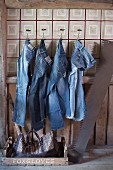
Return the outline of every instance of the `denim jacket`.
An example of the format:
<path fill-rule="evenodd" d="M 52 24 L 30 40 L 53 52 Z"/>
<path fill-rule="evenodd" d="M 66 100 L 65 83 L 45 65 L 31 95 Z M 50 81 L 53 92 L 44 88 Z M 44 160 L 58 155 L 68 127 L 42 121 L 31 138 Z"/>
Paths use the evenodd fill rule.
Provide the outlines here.
<path fill-rule="evenodd" d="M 56 51 L 54 59 L 54 63 L 53 63 L 48 84 L 47 99 L 48 97 L 48 116 L 50 121 L 50 125 L 52 130 L 56 130 L 63 127 L 64 125 L 63 117 L 62 116 L 67 114 L 68 116 L 70 111 L 69 106 L 69 95 L 68 84 L 68 80 L 66 72 L 67 72 L 68 63 L 66 57 L 66 55 L 63 48 L 62 44 L 62 40 L 59 40 L 59 42 Z"/>
<path fill-rule="evenodd" d="M 70 111 L 70 116 L 67 116 L 67 118 L 77 120 L 75 121 L 80 121 L 84 119 L 86 108 L 85 100 L 84 97 L 84 93 L 82 85 L 82 71 L 87 70 L 93 66 L 94 66 L 95 62 L 96 62 L 94 58 L 93 57 L 82 44 L 79 40 L 76 40 L 73 51 L 71 57 L 71 68 L 69 72 L 69 76 L 68 80 L 69 84 L 70 97 L 70 107 L 71 113 Z"/>
<path fill-rule="evenodd" d="M 24 127 L 25 116 L 26 112 L 26 104 L 27 92 L 28 88 L 29 80 L 28 70 L 30 62 L 32 59 L 35 53 L 35 49 L 32 45 L 29 40 L 26 40 L 20 56 L 18 59 L 17 64 L 17 75 L 16 90 L 16 94 L 14 106 L 14 111 L 12 117 L 12 121 L 23 127 Z"/>
<path fill-rule="evenodd" d="M 52 61 L 48 55 L 47 52 L 45 45 L 44 40 L 41 40 L 40 45 L 37 52 L 35 61 L 34 72 L 32 78 L 31 87 L 30 85 L 29 102 L 29 107 L 31 119 L 32 124 L 32 128 L 37 131 L 38 130 L 44 127 L 44 122 L 46 114 L 46 99 L 47 81 L 47 71 L 51 66 Z"/>

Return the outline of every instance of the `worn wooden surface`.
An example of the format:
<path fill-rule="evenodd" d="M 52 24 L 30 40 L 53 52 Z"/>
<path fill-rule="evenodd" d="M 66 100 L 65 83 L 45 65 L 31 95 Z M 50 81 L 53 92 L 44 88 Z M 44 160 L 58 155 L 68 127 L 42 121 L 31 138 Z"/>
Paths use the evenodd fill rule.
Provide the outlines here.
<path fill-rule="evenodd" d="M 110 86 L 109 89 L 109 102 L 108 109 L 109 111 L 108 118 L 107 133 L 107 144 L 109 145 L 113 145 L 113 86 Z"/>
<path fill-rule="evenodd" d="M 12 121 L 12 111 L 10 110 L 9 101 L 8 103 L 8 109 L 9 107 L 7 114 L 7 118 L 8 118 L 7 122 L 8 126 L 8 133 L 9 135 L 7 136 L 13 136 L 15 139 L 17 136 L 17 135 L 15 127 Z M 10 84 L 12 85 L 7 86 L 8 92 L 11 93 L 11 96 L 14 103 L 15 97 L 16 86 L 14 84 Z"/>
<path fill-rule="evenodd" d="M 100 113 L 97 121 L 96 122 L 96 131 L 95 135 L 96 133 L 95 138 L 95 144 L 98 145 L 105 145 L 106 143 L 106 137 L 107 123 L 107 119 L 108 105 L 108 91 L 107 93 L 104 100 L 100 110 Z"/>
<path fill-rule="evenodd" d="M 41 8 L 39 9 L 44 8 L 88 8 L 92 9 L 90 8 L 99 9 L 111 9 L 113 8 L 112 1 L 113 0 L 100 0 L 102 1 L 94 0 L 96 1 L 92 0 L 83 0 L 85 1 L 81 0 L 37 0 L 39 1 L 35 0 L 31 0 L 24 2 L 20 2 L 16 0 L 5 0 L 6 6 L 9 8 Z"/>
<path fill-rule="evenodd" d="M 1 34 L 0 40 L 2 44 L 1 45 L 1 50 L 2 48 L 1 52 L 0 57 L 1 55 L 1 59 L 0 59 L 2 64 L 1 67 L 1 76 L 0 89 L 1 87 L 0 92 L 0 99 L 1 97 L 0 104 L 0 109 L 1 107 L 0 112 L 0 147 L 3 147 L 5 142 L 5 136 L 6 128 L 5 130 L 6 126 L 5 121 L 7 109 L 7 104 L 6 100 L 7 102 L 6 93 L 6 48 L 7 50 L 6 45 L 6 9 L 5 5 L 3 1 L 0 1 L 0 10 L 1 8 L 0 12 L 1 16 L 0 15 L 1 20 L 0 24 L 1 30 L 3 30 L 5 31 L 1 31 L 1 32 L 0 36 Z"/>
<path fill-rule="evenodd" d="M 86 106 L 89 99 L 91 87 L 91 84 L 85 83 L 84 86 L 84 90 L 85 94 Z M 92 134 L 90 137 L 88 144 L 88 146 L 90 146 L 94 145 L 94 139 L 95 127 Z"/>
<path fill-rule="evenodd" d="M 18 166 L 29 165 L 27 166 L 31 165 L 29 166 L 35 165 L 39 165 L 37 166 L 42 165 L 46 166 L 51 165 L 55 165 L 53 166 L 58 165 L 56 166 L 61 165 L 68 165 L 68 158 L 3 158 L 2 160 L 2 164 L 5 165 L 9 165 L 13 166 L 18 165 Z"/>
<path fill-rule="evenodd" d="M 80 130 L 81 124 L 81 122 L 77 122 L 73 121 L 73 125 L 72 138 L 72 143 L 74 144 L 78 136 Z"/>
<path fill-rule="evenodd" d="M 1 21 L 2 9 L 1 11 L 2 8 L 1 7 L 2 5 L 0 0 L 0 117 L 2 114 L 2 106 L 1 108 L 2 104 L 2 96 L 3 98 L 2 94 L 2 90 L 3 86 L 2 79 L 3 78 L 2 73 L 2 67 L 3 69 L 2 62 L 2 58 L 3 54 L 2 47 L 2 28 L 1 30 L 2 26 Z M 0 121 L 0 138 L 2 138 L 3 133 L 2 124 L 3 120 L 1 118 Z M 3 141 L 0 141 L 0 146 L 2 142 Z"/>

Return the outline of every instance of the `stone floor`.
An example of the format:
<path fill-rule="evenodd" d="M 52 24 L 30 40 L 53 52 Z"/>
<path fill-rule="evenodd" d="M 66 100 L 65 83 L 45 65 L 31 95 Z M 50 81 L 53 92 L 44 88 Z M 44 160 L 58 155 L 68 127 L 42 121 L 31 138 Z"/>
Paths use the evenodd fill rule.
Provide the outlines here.
<path fill-rule="evenodd" d="M 73 169 L 80 170 L 113 170 L 113 147 L 106 147 L 108 148 L 102 147 L 104 148 L 99 148 L 91 149 L 84 153 L 83 160 L 81 164 L 76 164 L 74 165 L 70 164 L 66 166 L 11 166 L 1 165 L 3 164 L 2 159 L 2 155 L 0 151 L 0 170 L 8 170 L 6 169 L 11 170 L 75 170 Z"/>

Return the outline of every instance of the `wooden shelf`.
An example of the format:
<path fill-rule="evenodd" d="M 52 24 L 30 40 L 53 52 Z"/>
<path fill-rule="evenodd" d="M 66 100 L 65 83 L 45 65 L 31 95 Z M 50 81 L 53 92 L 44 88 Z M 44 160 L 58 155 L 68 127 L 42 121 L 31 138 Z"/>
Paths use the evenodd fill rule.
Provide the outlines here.
<path fill-rule="evenodd" d="M 83 84 L 93 84 L 94 79 L 94 75 L 93 77 L 91 76 L 84 76 L 83 79 Z M 16 77 L 7 77 L 7 82 L 6 80 L 7 84 L 16 84 Z M 110 85 L 111 84 L 112 86 L 113 82 L 113 75 L 112 77 Z"/>
<path fill-rule="evenodd" d="M 7 77 L 7 81 L 6 79 L 7 84 L 15 84 L 16 82 L 16 76 L 12 77 Z"/>

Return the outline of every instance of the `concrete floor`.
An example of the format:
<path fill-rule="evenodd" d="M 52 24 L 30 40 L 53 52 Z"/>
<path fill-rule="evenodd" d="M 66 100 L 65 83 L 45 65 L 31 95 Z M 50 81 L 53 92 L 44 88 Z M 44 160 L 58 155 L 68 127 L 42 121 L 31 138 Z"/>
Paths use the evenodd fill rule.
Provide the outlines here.
<path fill-rule="evenodd" d="M 73 169 L 78 170 L 113 170 L 113 148 L 108 148 L 106 149 L 94 149 L 89 151 L 84 154 L 83 161 L 81 164 L 70 165 L 64 166 L 3 166 L 1 161 L 2 159 L 2 155 L 0 151 L 0 170 L 75 170 Z"/>

